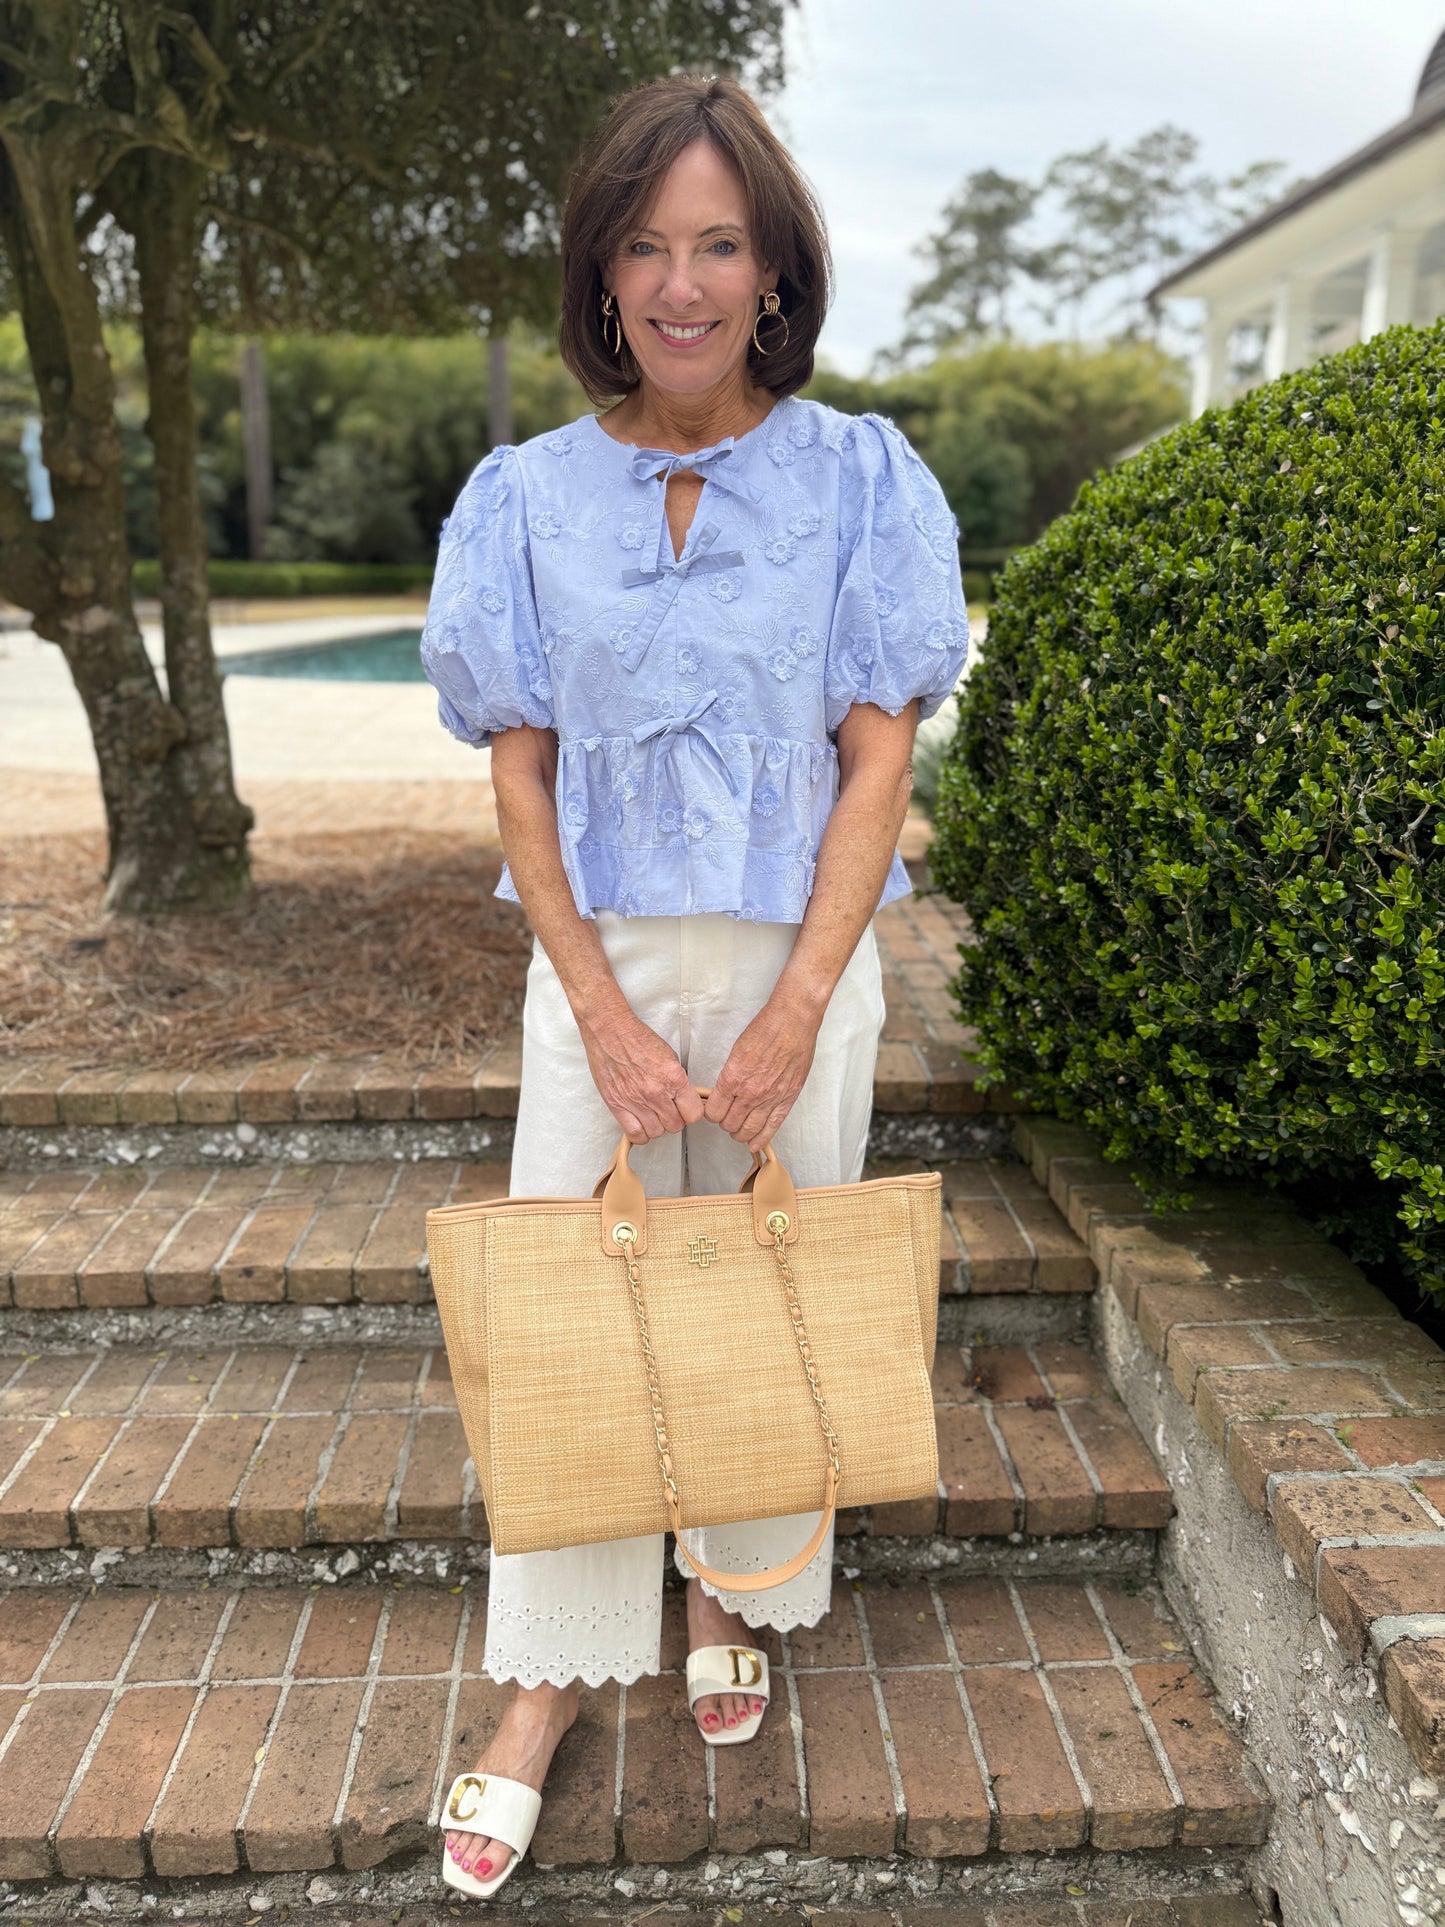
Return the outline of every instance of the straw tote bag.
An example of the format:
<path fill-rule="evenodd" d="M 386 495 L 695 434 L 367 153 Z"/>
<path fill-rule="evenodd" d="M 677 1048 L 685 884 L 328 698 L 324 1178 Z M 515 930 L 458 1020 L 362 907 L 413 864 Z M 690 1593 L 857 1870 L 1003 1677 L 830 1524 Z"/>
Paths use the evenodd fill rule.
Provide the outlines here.
<path fill-rule="evenodd" d="M 758 1155 L 738 1194 L 650 1199 L 629 1164 L 625 1137 L 590 1199 L 517 1198 L 433 1209 L 426 1215 L 429 1261 L 462 1419 L 485 1498 L 493 1548 L 502 1553 L 533 1551 L 818 1510 L 824 1515 L 810 1543 L 772 1572 L 728 1575 L 689 1561 L 708 1581 L 753 1591 L 783 1583 L 801 1571 L 821 1547 L 836 1508 L 934 1495 L 937 1489 L 937 1449 L 930 1376 L 936 1334 L 941 1178 L 937 1172 L 797 1190 L 771 1147 Z"/>

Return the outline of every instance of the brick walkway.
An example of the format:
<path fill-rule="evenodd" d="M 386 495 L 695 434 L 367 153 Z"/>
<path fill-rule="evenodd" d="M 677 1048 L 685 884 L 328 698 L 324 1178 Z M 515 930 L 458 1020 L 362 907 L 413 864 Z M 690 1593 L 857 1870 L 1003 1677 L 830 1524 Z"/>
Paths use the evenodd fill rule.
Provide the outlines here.
<path fill-rule="evenodd" d="M 931 1854 L 1248 1845 L 1261 1840 L 1270 1812 L 1186 1658 L 1181 1636 L 1154 1599 L 1102 1584 L 838 1583 L 833 1611 L 817 1631 L 768 1636 L 779 1701 L 754 1745 L 708 1757 L 687 1723 L 680 1671 L 686 1647 L 680 1594 L 668 1594 L 662 1675 L 590 1692 L 551 1778 L 533 1855 L 538 1863 L 679 1862 L 701 1851 L 805 1846 L 812 1854 Z M 18 1592 L 0 1603 L 0 1710 L 17 1721 L 0 1767 L 0 1873 L 7 1877 L 189 1875 L 375 1866 L 394 1852 L 431 1845 L 428 1823 L 452 1774 L 473 1763 L 508 1694 L 479 1675 L 485 1608 L 481 1587 L 452 1592 L 259 1589 L 69 1597 Z"/>
<path fill-rule="evenodd" d="M 251 1348 L 177 1353 L 120 1350 L 0 1357 L 0 1548 L 139 1546 L 274 1548 L 403 1540 L 462 1539 L 486 1543 L 486 1521 L 457 1411 L 444 1351 L 374 1347 L 336 1349 Z M 1169 1488 L 1087 1352 L 1070 1344 L 1028 1347 L 939 1347 L 934 1379 L 941 1470 L 937 1497 L 840 1515 L 843 1536 L 1070 1535 L 1105 1529 L 1158 1529 L 1171 1515 Z"/>

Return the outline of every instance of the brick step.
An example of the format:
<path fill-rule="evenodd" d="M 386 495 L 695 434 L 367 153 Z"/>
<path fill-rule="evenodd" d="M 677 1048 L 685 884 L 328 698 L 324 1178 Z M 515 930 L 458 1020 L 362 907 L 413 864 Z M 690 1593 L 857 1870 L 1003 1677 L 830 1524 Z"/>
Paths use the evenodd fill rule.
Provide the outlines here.
<path fill-rule="evenodd" d="M 0 1304 L 32 1310 L 199 1306 L 209 1303 L 413 1304 L 431 1299 L 424 1259 L 424 1216 L 428 1206 L 506 1196 L 509 1164 L 443 1158 L 405 1162 L 209 1165 L 157 1169 L 129 1166 L 0 1173 Z M 1095 1274 L 1086 1249 L 1024 1166 L 1009 1158 L 946 1164 L 939 1289 L 948 1298 L 1025 1294 L 1057 1298 L 1092 1292 Z M 895 1160 L 870 1163 L 867 1176 L 922 1166 Z"/>
<path fill-rule="evenodd" d="M 715 1753 L 712 1800 L 706 1752 L 682 1712 L 685 1629 L 680 1591 L 666 1593 L 662 1674 L 590 1690 L 553 1771 L 525 1891 L 545 1897 L 548 1865 L 676 1864 L 704 1852 L 785 1848 L 832 1856 L 970 1856 L 1080 1849 L 1151 1851 L 1251 1846 L 1264 1840 L 1271 1808 L 1157 1594 L 1108 1584 L 972 1581 L 838 1584 L 832 1611 L 817 1629 L 768 1634 L 778 1702 L 752 1746 Z M 189 1876 L 375 1866 L 394 1855 L 433 1847 L 430 1825 L 450 1774 L 473 1764 L 510 1692 L 480 1675 L 486 1595 L 477 1585 L 460 1588 L 113 1590 L 80 1598 L 23 1590 L 0 1601 L 0 1874 L 7 1878 Z"/>
<path fill-rule="evenodd" d="M 0 1128 L 59 1130 L 96 1126 L 128 1128 L 186 1125 L 221 1131 L 239 1124 L 440 1123 L 516 1117 L 521 1069 L 520 1031 L 513 1031 L 478 1058 L 424 1068 L 376 1058 L 244 1061 L 201 1070 L 121 1066 L 100 1069 L 55 1056 L 9 1056 L 0 1061 Z M 927 1022 L 890 1004 L 890 1021 L 879 1048 L 874 1087 L 876 1109 L 888 1115 L 1006 1117 L 1027 1109 L 1026 1100 L 999 1089 L 980 1091 L 977 1068 L 961 1055 L 967 1036 L 951 1015 Z M 940 978 L 936 995 L 941 1005 L 951 1002 Z"/>
<path fill-rule="evenodd" d="M 323 1057 L 241 1062 L 192 1069 L 72 1061 L 63 1056 L 17 1055 L 0 1058 L 0 1130 L 195 1126 L 224 1131 L 239 1124 L 262 1128 L 295 1124 L 442 1123 L 515 1117 L 521 1066 L 520 1025 L 513 1025 L 479 1059 L 424 1067 L 376 1055 L 347 1059 Z M 886 1013 L 875 1079 L 875 1108 L 888 1117 L 999 1118 L 1026 1107 L 1003 1090 L 979 1091 L 977 1069 L 961 1055 L 971 1035 L 960 1028 L 949 983 L 968 924 L 962 909 L 936 894 L 893 902 L 875 919 Z M 924 846 L 919 844 L 915 880 L 922 883 Z"/>
<path fill-rule="evenodd" d="M 0 1356 L 0 1546 L 11 1551 L 66 1547 L 267 1548 L 486 1538 L 486 1524 L 443 1350 L 426 1347 L 359 1347 L 299 1350 L 254 1347 L 207 1351 L 103 1350 Z M 941 1480 L 937 1497 L 840 1514 L 845 1539 L 1068 1535 L 1163 1528 L 1171 1513 L 1170 1489 L 1090 1354 L 1075 1345 L 939 1347 L 934 1377 Z"/>

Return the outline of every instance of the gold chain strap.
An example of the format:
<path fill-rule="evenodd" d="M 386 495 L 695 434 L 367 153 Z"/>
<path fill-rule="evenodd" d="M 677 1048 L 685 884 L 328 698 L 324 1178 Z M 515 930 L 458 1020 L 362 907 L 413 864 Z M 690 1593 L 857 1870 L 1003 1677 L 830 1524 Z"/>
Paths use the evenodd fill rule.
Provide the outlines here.
<path fill-rule="evenodd" d="M 645 1362 L 659 1462 L 665 1486 L 675 1503 L 679 1497 L 671 1462 L 655 1357 L 651 1342 L 636 1253 L 636 1228 L 624 1220 L 615 1227 L 613 1237 L 624 1249 L 627 1262 L 627 1275 L 636 1313 Z"/>
<path fill-rule="evenodd" d="M 797 1346 L 817 1412 L 835 1481 L 841 1477 L 839 1442 L 830 1419 L 784 1240 L 790 1222 L 786 1213 L 777 1210 L 768 1216 L 767 1227 L 774 1235 L 774 1250 Z M 676 1505 L 679 1495 L 672 1466 L 655 1356 L 651 1341 L 636 1251 L 637 1228 L 624 1220 L 615 1227 L 612 1236 L 625 1253 L 629 1286 L 634 1304 L 645 1362 L 659 1462 L 665 1487 Z"/>
<path fill-rule="evenodd" d="M 781 1273 L 784 1291 L 797 1345 L 817 1411 L 831 1466 L 836 1477 L 841 1475 L 838 1439 L 831 1423 L 805 1323 L 784 1241 L 788 1221 L 785 1213 L 775 1212 L 769 1215 L 768 1228 L 774 1231 L 774 1254 Z"/>

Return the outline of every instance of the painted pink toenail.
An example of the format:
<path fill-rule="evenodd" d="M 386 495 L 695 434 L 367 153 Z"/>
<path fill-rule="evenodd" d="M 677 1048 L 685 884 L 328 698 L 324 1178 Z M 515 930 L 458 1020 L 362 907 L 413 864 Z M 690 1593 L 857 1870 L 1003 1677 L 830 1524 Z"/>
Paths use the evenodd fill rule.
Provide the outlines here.
<path fill-rule="evenodd" d="M 489 1859 L 483 1859 L 476 1864 L 475 1871 L 481 1875 L 485 1876 L 492 1870 L 492 1864 Z"/>
<path fill-rule="evenodd" d="M 734 1727 L 737 1723 L 736 1718 L 729 1716 L 726 1721 L 726 1724 L 728 1728 Z"/>
<path fill-rule="evenodd" d="M 718 1715 L 711 1713 L 704 1715 L 703 1724 L 709 1727 L 715 1726 L 718 1722 Z"/>

